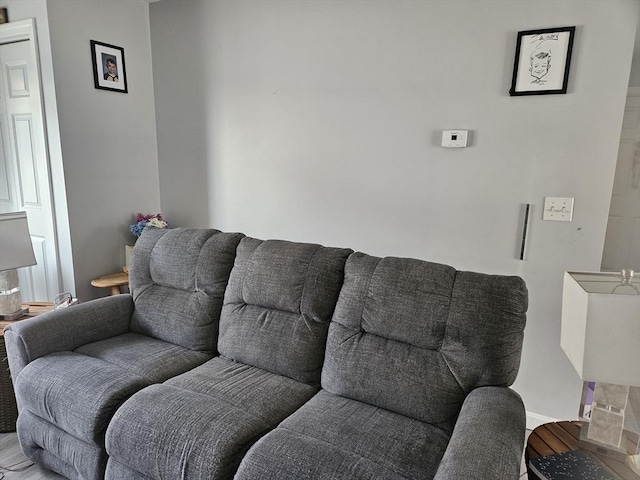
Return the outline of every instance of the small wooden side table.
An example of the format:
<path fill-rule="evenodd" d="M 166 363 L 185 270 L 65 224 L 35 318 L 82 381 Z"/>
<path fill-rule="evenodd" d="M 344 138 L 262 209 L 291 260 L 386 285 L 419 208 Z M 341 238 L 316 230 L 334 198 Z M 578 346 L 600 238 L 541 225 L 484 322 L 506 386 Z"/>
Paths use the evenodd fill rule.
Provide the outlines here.
<path fill-rule="evenodd" d="M 128 274 L 125 271 L 116 273 L 102 276 L 92 280 L 91 283 L 92 286 L 100 288 L 110 288 L 110 295 L 116 295 L 120 294 L 120 287 L 128 285 L 129 281 Z"/>
<path fill-rule="evenodd" d="M 53 303 L 47 302 L 35 302 L 22 304 L 23 308 L 29 308 L 29 312 L 18 319 L 9 321 L 0 321 L 0 433 L 15 431 L 16 422 L 18 413 L 14 391 L 9 370 L 7 354 L 4 339 L 3 330 L 6 326 L 25 319 L 35 316 L 53 309 Z"/>
<path fill-rule="evenodd" d="M 640 476 L 636 474 L 625 464 L 612 458 L 579 448 L 578 441 L 580 435 L 581 421 L 563 421 L 555 423 L 547 423 L 540 426 L 533 430 L 528 439 L 525 451 L 525 460 L 529 480 L 538 480 L 538 476 L 529 469 L 529 460 L 533 458 L 578 450 L 597 459 L 607 467 L 622 480 L 640 480 Z"/>

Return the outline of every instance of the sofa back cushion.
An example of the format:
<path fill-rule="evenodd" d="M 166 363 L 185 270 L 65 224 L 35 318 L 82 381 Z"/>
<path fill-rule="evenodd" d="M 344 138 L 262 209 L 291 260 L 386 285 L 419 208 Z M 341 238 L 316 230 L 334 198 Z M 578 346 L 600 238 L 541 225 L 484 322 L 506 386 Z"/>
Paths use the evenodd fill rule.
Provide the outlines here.
<path fill-rule="evenodd" d="M 322 375 L 322 387 L 332 393 L 361 401 L 452 430 L 465 396 L 474 388 L 487 385 L 508 386 L 514 381 L 519 367 L 528 296 L 524 281 L 517 277 L 496 276 L 458 271 L 451 267 L 412 259 L 374 257 L 355 252 L 348 260 L 345 267 L 345 279 L 328 335 L 326 357 Z"/>
<path fill-rule="evenodd" d="M 267 370 L 312 385 L 319 385 L 328 328 L 342 284 L 345 262 L 352 250 L 324 247 L 319 245 L 273 240 L 264 241 L 247 237 L 240 242 L 223 305 L 218 346 L 220 354 L 230 359 Z"/>
<path fill-rule="evenodd" d="M 148 227 L 137 241 L 131 257 L 129 273 L 129 283 L 135 306 L 130 330 L 194 350 L 213 354 L 216 350 L 219 319 L 224 293 L 234 261 L 236 248 L 243 235 L 238 233 L 225 233 L 212 229 L 163 229 Z"/>

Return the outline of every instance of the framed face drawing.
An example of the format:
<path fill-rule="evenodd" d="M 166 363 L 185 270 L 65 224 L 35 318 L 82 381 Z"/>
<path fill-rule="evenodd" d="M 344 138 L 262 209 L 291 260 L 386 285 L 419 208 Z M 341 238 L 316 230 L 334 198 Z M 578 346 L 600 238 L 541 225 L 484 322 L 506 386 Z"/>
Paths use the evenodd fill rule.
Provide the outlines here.
<path fill-rule="evenodd" d="M 95 88 L 100 89 L 115 91 L 128 94 L 124 52 L 123 48 L 91 40 L 91 48 Z"/>
<path fill-rule="evenodd" d="M 568 27 L 522 31 L 518 33 L 513 75 L 511 88 L 509 92 L 511 96 L 551 94 L 566 94 L 572 48 L 575 31 L 575 26 Z"/>

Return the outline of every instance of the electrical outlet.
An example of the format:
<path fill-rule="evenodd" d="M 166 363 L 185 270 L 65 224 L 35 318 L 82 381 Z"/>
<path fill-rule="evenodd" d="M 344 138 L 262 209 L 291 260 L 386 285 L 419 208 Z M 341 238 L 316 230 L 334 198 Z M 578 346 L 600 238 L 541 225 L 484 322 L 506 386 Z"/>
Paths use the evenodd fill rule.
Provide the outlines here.
<path fill-rule="evenodd" d="M 574 198 L 558 197 L 545 197 L 544 205 L 543 220 L 571 222 L 573 213 Z"/>

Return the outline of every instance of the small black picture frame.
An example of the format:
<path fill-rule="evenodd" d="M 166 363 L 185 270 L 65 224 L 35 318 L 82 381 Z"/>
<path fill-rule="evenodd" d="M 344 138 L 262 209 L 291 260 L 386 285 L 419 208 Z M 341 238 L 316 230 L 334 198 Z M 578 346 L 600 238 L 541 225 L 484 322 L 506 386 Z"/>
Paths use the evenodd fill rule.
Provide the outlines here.
<path fill-rule="evenodd" d="M 128 93 L 124 48 L 92 40 L 90 41 L 92 58 L 95 88 L 123 93 Z"/>
<path fill-rule="evenodd" d="M 575 25 L 565 27 L 531 30 L 518 32 L 515 58 L 511 88 L 508 93 L 512 96 L 554 94 L 566 94 L 575 30 Z"/>

